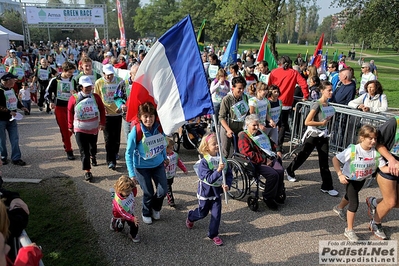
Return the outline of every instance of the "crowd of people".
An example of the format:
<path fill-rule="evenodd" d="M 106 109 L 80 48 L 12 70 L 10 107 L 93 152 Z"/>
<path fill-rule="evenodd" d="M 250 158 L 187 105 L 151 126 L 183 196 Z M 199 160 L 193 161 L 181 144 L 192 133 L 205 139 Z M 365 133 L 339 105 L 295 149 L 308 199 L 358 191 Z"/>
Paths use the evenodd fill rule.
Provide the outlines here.
<path fill-rule="evenodd" d="M 62 138 L 63 148 L 69 161 L 75 159 L 70 137 L 75 134 L 85 180 L 91 182 L 94 178 L 90 168 L 97 166 L 97 144 L 99 130 L 103 131 L 106 155 L 106 166 L 115 171 L 120 155 L 121 132 L 123 127 L 127 142 L 125 157 L 128 175 L 120 177 L 115 184 L 113 192 L 113 208 L 110 230 L 122 232 L 126 221 L 130 228 L 129 236 L 133 242 L 139 242 L 139 220 L 134 214 L 134 201 L 138 184 L 143 193 L 142 202 L 142 220 L 146 225 L 160 219 L 163 202 L 166 196 L 170 206 L 175 207 L 172 185 L 178 166 L 185 174 L 188 170 L 173 149 L 174 142 L 164 134 L 154 105 L 148 102 L 139 106 L 137 118 L 133 121 L 126 121 L 127 103 L 135 75 L 149 48 L 149 42 L 144 41 L 127 48 L 119 47 L 118 42 L 107 44 L 99 42 L 75 42 L 69 39 L 63 42 L 32 44 L 24 53 L 21 47 L 8 50 L 0 65 L 0 152 L 3 165 L 9 163 L 6 145 L 6 130 L 10 138 L 12 163 L 21 166 L 27 164 L 21 158 L 17 125 L 18 115 L 17 109 L 23 110 L 26 116 L 30 114 L 32 102 L 37 104 L 40 112 L 54 113 Z M 217 245 L 223 245 L 223 240 L 219 236 L 219 226 L 221 219 L 221 194 L 229 190 L 233 177 L 225 159 L 238 152 L 250 159 L 256 170 L 266 181 L 262 196 L 268 208 L 275 211 L 286 201 L 284 174 L 288 181 L 295 182 L 300 178 L 294 172 L 302 166 L 316 147 L 322 181 L 320 191 L 335 197 L 340 193 L 333 187 L 333 175 L 329 169 L 329 133 L 327 127 L 335 113 L 332 103 L 344 105 L 366 112 L 378 113 L 388 111 L 387 98 L 379 81 L 374 63 L 361 62 L 362 77 L 358 83 L 354 76 L 354 69 L 346 65 L 344 56 L 339 62 L 330 61 L 326 72 L 311 65 L 298 54 L 294 64 L 288 56 L 282 56 L 278 61 L 278 68 L 269 71 L 267 61 L 256 62 L 256 51 L 246 51 L 234 64 L 224 67 L 220 65 L 220 57 L 212 49 L 201 54 L 217 118 L 200 140 L 198 151 L 204 156 L 195 166 L 199 181 L 197 193 L 198 207 L 188 212 L 186 223 L 187 228 L 192 229 L 195 222 L 211 214 L 208 236 Z M 380 221 L 393 208 L 398 206 L 398 173 L 397 141 L 399 118 L 393 118 L 378 129 L 364 125 L 359 132 L 359 144 L 351 146 L 333 158 L 333 164 L 340 182 L 347 185 L 345 197 L 332 210 L 349 223 L 343 234 L 350 240 L 359 240 L 353 229 L 355 214 L 359 204 L 358 193 L 365 180 L 377 170 L 377 180 L 382 192 L 382 199 L 366 198 L 371 219 L 370 229 L 379 239 L 387 239 Z M 295 103 L 300 98 L 313 101 L 309 112 L 304 123 L 307 128 L 302 140 L 304 144 L 296 158 L 284 169 L 282 162 L 283 147 L 286 131 L 290 130 L 289 120 Z M 116 75 L 117 68 L 129 70 L 129 76 L 124 79 Z M 97 73 L 93 68 L 93 61 L 102 62 L 102 73 Z M 215 126 L 219 128 L 221 143 L 217 142 Z"/>

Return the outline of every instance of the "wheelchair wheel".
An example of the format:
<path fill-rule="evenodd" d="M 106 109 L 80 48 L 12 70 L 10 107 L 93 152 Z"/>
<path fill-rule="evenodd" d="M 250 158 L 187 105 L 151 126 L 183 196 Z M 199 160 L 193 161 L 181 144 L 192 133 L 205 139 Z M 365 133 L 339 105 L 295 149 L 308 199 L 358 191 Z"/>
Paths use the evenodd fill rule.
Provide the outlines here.
<path fill-rule="evenodd" d="M 172 138 L 174 142 L 173 150 L 176 152 L 179 152 L 180 146 L 180 140 L 179 133 L 173 133 Z"/>
<path fill-rule="evenodd" d="M 247 204 L 250 209 L 250 210 L 255 211 L 257 211 L 259 207 L 258 199 L 255 197 L 250 196 L 247 200 Z"/>
<path fill-rule="evenodd" d="M 233 159 L 227 159 L 227 163 L 231 170 L 233 175 L 233 179 L 231 187 L 229 191 L 227 192 L 231 198 L 236 199 L 240 199 L 244 198 L 247 192 L 247 178 L 245 173 L 244 173 L 242 165 Z"/>

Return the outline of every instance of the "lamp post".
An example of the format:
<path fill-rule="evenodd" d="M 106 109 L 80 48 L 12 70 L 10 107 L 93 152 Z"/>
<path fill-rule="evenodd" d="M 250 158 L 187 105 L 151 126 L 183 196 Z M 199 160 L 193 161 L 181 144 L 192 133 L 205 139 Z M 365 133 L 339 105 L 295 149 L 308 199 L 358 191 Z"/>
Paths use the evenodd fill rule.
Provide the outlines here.
<path fill-rule="evenodd" d="M 116 9 L 114 8 L 110 11 L 105 13 L 104 19 L 105 19 L 104 33 L 104 37 L 108 42 L 108 14 L 116 11 Z M 105 6 L 105 11 L 106 9 L 106 4 Z"/>

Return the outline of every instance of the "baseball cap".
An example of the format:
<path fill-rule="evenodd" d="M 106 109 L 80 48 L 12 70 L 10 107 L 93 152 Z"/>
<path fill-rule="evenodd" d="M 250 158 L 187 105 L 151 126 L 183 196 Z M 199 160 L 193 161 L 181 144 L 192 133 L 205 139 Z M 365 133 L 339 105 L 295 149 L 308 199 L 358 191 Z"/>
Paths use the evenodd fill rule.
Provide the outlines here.
<path fill-rule="evenodd" d="M 12 53 L 16 53 L 17 52 L 13 49 L 12 49 L 8 52 Z"/>
<path fill-rule="evenodd" d="M 361 67 L 363 68 L 367 67 L 365 68 L 370 68 L 370 63 L 364 62 L 366 63 L 363 63 Z"/>
<path fill-rule="evenodd" d="M 8 80 L 15 79 L 19 78 L 11 73 L 8 72 L 6 73 L 2 76 L 1 75 L 1 80 L 7 81 Z"/>
<path fill-rule="evenodd" d="M 110 52 L 108 52 L 107 51 L 106 56 L 112 56 L 114 55 Z"/>
<path fill-rule="evenodd" d="M 84 87 L 93 86 L 93 84 L 89 76 L 84 76 L 86 75 L 82 76 L 79 79 L 79 84 L 83 86 Z"/>
<path fill-rule="evenodd" d="M 107 64 L 103 66 L 103 73 L 107 75 L 114 74 L 115 74 L 113 66 L 111 64 Z"/>
<path fill-rule="evenodd" d="M 247 68 L 254 68 L 255 66 L 255 64 L 251 62 L 245 62 L 245 66 L 244 64 L 245 68 L 249 67 Z"/>
<path fill-rule="evenodd" d="M 321 81 L 323 81 L 327 80 L 327 78 L 326 74 L 320 74 L 319 78 L 320 78 Z"/>

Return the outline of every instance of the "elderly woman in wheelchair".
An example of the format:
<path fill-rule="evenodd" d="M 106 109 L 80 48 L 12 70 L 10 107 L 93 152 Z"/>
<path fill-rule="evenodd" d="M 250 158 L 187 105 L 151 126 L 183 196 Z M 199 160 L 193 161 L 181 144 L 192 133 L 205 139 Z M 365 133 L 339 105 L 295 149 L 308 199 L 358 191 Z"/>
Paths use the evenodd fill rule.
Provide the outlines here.
<path fill-rule="evenodd" d="M 245 122 L 246 129 L 238 134 L 238 145 L 239 153 L 245 156 L 250 160 L 258 175 L 258 178 L 262 177 L 266 179 L 262 195 L 264 201 L 270 210 L 278 210 L 278 204 L 283 204 L 286 198 L 284 183 L 284 170 L 282 166 L 281 155 L 282 157 L 281 151 L 274 152 L 277 145 L 269 139 L 269 136 L 259 129 L 259 118 L 256 114 L 252 114 L 246 117 Z"/>

